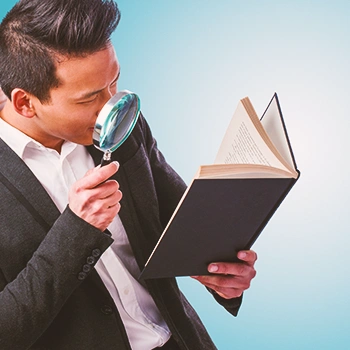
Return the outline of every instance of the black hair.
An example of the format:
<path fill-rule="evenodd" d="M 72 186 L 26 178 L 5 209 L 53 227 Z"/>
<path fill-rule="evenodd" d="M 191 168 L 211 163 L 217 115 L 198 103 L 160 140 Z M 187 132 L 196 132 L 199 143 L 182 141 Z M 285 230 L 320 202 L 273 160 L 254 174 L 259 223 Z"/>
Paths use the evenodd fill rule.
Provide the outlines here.
<path fill-rule="evenodd" d="M 50 88 L 58 87 L 60 83 L 56 75 L 56 64 L 59 57 L 82 57 L 102 50 L 109 44 L 111 35 L 118 25 L 120 18 L 120 13 L 117 5 L 114 0 L 20 0 L 7 14 L 0 25 L 0 85 L 6 95 L 10 98 L 11 93 L 14 88 L 20 88 L 35 96 L 42 102 L 50 101 Z"/>

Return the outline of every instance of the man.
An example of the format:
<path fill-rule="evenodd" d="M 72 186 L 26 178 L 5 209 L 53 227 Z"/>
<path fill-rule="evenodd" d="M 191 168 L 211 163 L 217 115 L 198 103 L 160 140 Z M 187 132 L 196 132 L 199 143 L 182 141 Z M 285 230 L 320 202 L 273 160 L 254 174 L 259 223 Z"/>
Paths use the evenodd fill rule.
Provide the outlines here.
<path fill-rule="evenodd" d="M 179 290 L 175 279 L 138 281 L 137 277 L 185 190 L 185 184 L 167 163 L 159 150 L 142 115 L 129 138 L 112 156 L 119 161 L 103 167 L 96 166 L 101 158 L 101 152 L 91 146 L 94 123 L 101 108 L 116 91 L 120 68 L 115 52 L 110 42 L 110 36 L 118 24 L 120 15 L 116 4 L 111 0 L 22 0 L 9 12 L 0 25 L 0 80 L 2 89 L 8 98 L 1 112 L 0 129 L 0 349 L 135 349 L 146 350 L 156 348 L 173 349 L 216 349 L 198 317 Z M 241 302 L 242 294 L 255 275 L 254 264 L 257 255 L 251 250 L 238 253 L 241 263 L 214 263 L 207 266 L 212 275 L 196 277 L 230 313 L 236 315 Z"/>

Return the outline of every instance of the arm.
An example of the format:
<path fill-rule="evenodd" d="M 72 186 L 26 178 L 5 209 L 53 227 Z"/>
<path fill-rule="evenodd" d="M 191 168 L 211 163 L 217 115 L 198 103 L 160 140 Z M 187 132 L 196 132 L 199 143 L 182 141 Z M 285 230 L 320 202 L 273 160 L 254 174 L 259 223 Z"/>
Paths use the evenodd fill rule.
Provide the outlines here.
<path fill-rule="evenodd" d="M 54 319 L 71 294 L 87 278 L 86 265 L 93 266 L 112 242 L 112 238 L 102 231 L 111 219 L 119 209 L 117 203 L 121 196 L 108 195 L 108 192 L 117 187 L 117 183 L 105 181 L 117 170 L 113 164 L 100 170 L 94 171 L 75 184 L 70 192 L 70 205 L 59 217 L 51 228 L 22 271 L 11 281 L 7 281 L 6 271 L 5 267 L 11 265 L 11 261 L 1 261 L 2 271 L 0 271 L 0 349 L 27 349 L 38 339 Z M 106 205 L 113 208 L 109 210 L 110 215 L 101 215 L 100 210 Z M 21 254 L 22 247 L 18 247 L 18 254 Z M 8 232 L 12 234 L 16 240 L 16 232 Z M 100 217 L 104 217 L 104 222 L 101 221 Z"/>
<path fill-rule="evenodd" d="M 88 258 L 97 248 L 101 253 L 113 242 L 109 236 L 77 217 L 68 207 L 55 223 L 31 258 L 27 265 L 12 282 L 8 283 L 0 293 L 0 349 L 26 349 L 36 341 L 53 320 L 69 296 L 83 281 L 80 274 Z M 1 284 L 3 285 L 7 283 L 1 275 Z"/>

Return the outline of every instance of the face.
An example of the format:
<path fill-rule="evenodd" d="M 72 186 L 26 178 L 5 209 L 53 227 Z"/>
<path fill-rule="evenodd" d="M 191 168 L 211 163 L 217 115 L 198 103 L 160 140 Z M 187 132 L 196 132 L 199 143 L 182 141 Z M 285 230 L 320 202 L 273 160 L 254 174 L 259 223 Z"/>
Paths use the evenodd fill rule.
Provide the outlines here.
<path fill-rule="evenodd" d="M 99 112 L 103 106 L 117 91 L 117 82 L 119 77 L 120 69 L 116 55 L 111 45 L 105 49 L 82 58 L 73 58 L 64 60 L 57 65 L 57 76 L 60 82 L 60 86 L 51 90 L 50 93 L 51 101 L 43 104 L 36 98 L 32 98 L 32 103 L 35 110 L 35 115 L 32 119 L 30 125 L 30 136 L 40 142 L 47 147 L 53 148 L 59 151 L 62 144 L 65 140 L 71 141 L 83 145 L 88 145 L 92 144 L 92 135 L 95 123 Z"/>

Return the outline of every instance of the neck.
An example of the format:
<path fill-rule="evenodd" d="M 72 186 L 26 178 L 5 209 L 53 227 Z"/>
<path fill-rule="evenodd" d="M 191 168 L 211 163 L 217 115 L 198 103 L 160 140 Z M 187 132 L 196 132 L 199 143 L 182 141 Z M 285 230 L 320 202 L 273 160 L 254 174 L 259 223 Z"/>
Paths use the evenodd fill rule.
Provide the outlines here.
<path fill-rule="evenodd" d="M 13 108 L 11 102 L 5 103 L 5 107 L 0 111 L 0 118 L 13 127 L 17 129 L 31 138 L 36 141 L 40 143 L 47 148 L 55 149 L 60 155 L 61 150 L 64 140 L 59 139 L 49 140 L 41 137 L 40 132 L 36 131 L 33 127 L 33 122 L 32 118 L 27 118 L 17 113 Z"/>

